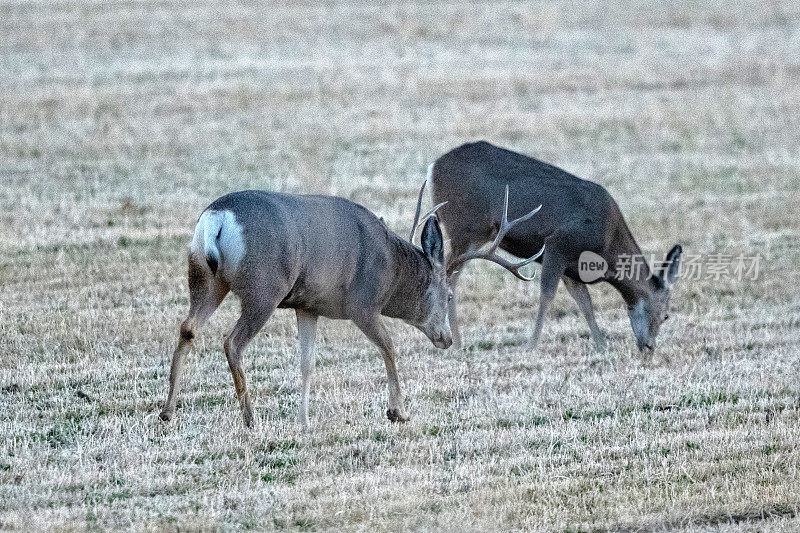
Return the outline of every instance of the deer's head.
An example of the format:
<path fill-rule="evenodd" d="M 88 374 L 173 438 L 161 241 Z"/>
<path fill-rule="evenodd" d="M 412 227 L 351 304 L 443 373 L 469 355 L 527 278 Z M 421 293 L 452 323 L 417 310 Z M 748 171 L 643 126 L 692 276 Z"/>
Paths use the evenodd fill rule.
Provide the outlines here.
<path fill-rule="evenodd" d="M 487 250 L 473 250 L 454 258 L 448 265 L 444 265 L 443 239 L 436 212 L 446 201 L 437 205 L 422 218 L 425 222 L 422 234 L 422 249 L 433 269 L 433 275 L 426 296 L 425 308 L 427 315 L 425 328 L 418 326 L 434 343 L 438 347 L 448 347 L 453 343 L 449 317 L 450 303 L 453 297 L 452 287 L 455 283 L 458 269 L 465 263 L 473 259 L 484 259 L 497 263 L 510 271 L 517 277 L 525 281 L 533 279 L 525 276 L 518 271 L 521 267 L 531 263 L 540 257 L 544 251 L 544 246 L 536 255 L 519 262 L 509 262 L 495 253 L 501 242 L 512 227 L 529 219 L 541 209 L 541 205 L 519 218 L 508 221 L 509 188 L 507 184 L 505 190 L 503 215 L 494 240 Z M 422 199 L 426 181 L 420 188 L 414 220 L 409 240 L 413 244 L 415 233 L 419 223 Z"/>
<path fill-rule="evenodd" d="M 449 318 L 449 302 L 452 297 L 452 292 L 447 281 L 446 268 L 444 262 L 444 246 L 443 237 L 437 217 L 434 215 L 427 219 L 422 230 L 421 240 L 422 250 L 431 267 L 431 274 L 419 308 L 419 318 L 413 325 L 419 329 L 439 348 L 446 349 L 452 344 L 452 336 Z"/>
<path fill-rule="evenodd" d="M 682 250 L 681 245 L 676 245 L 668 252 L 663 269 L 652 278 L 652 291 L 648 296 L 640 299 L 633 305 L 628 306 L 628 312 L 639 351 L 652 353 L 655 348 L 657 335 L 661 326 L 668 316 L 671 289 L 677 281 Z"/>

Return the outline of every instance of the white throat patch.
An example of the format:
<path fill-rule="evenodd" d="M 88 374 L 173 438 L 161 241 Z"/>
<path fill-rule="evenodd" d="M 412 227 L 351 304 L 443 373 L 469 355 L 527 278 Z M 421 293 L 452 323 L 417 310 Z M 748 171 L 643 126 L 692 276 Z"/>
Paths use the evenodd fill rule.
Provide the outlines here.
<path fill-rule="evenodd" d="M 649 334 L 649 321 L 645 311 L 645 304 L 644 299 L 640 299 L 629 312 L 633 331 L 636 338 L 639 339 L 647 339 Z"/>

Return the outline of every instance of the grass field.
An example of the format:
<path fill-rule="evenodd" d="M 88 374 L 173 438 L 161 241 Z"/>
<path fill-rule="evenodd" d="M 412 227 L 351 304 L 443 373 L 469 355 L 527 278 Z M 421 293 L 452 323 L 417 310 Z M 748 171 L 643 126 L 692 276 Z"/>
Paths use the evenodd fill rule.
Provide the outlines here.
<path fill-rule="evenodd" d="M 460 2 L 384 4 L 240 3 L 0 1 L 0 529 L 124 529 L 570 530 L 800 530 L 800 5 L 796 2 Z M 562 287 L 537 348 L 530 343 L 539 290 L 491 264 L 472 264 L 460 281 L 465 350 L 437 350 L 416 329 L 392 322 L 411 422 L 397 426 L 386 421 L 386 374 L 376 349 L 349 323 L 323 320 L 311 409 L 315 429 L 306 435 L 297 424 L 299 361 L 293 312 L 279 310 L 247 350 L 246 367 L 258 425 L 244 430 L 221 343 L 238 314 L 232 296 L 199 334 L 176 419 L 167 425 L 156 417 L 166 397 L 169 359 L 188 306 L 185 253 L 197 215 L 211 200 L 229 191 L 248 188 L 343 195 L 367 206 L 403 235 L 409 229 L 416 193 L 429 162 L 461 142 L 482 138 L 536 156 L 609 188 L 646 253 L 662 254 L 679 241 L 687 254 L 763 255 L 758 280 L 682 280 L 652 362 L 639 357 L 620 295 L 606 285 L 592 288 L 600 324 L 611 338 L 607 352 L 595 352 L 584 320 Z"/>

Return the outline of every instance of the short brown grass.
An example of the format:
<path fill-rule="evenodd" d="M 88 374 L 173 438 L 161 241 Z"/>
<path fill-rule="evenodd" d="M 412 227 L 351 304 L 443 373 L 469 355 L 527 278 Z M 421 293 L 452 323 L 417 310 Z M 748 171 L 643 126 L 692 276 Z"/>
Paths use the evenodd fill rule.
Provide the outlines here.
<path fill-rule="evenodd" d="M 800 509 L 800 349 L 800 203 L 800 11 L 794 2 L 485 3 L 311 4 L 122 3 L 0 3 L 0 529 L 182 528 L 347 529 L 773 530 L 800 527 L 794 518 Z M 561 289 L 538 349 L 529 343 L 539 287 L 523 284 L 492 265 L 471 265 L 460 289 L 467 346 L 463 352 L 438 350 L 408 325 L 392 324 L 401 352 L 400 369 L 413 420 L 399 427 L 384 419 L 387 396 L 383 366 L 373 346 L 348 323 L 323 322 L 312 405 L 315 431 L 303 435 L 296 422 L 299 364 L 292 313 L 278 312 L 249 348 L 246 360 L 259 425 L 252 431 L 243 430 L 220 340 L 236 318 L 236 301 L 227 301 L 199 337 L 176 421 L 166 426 L 156 416 L 166 394 L 169 357 L 188 306 L 184 254 L 196 215 L 217 195 L 243 188 L 334 193 L 363 203 L 405 234 L 425 167 L 448 148 L 481 137 L 540 157 L 603 184 L 615 195 L 645 251 L 663 253 L 677 241 L 690 253 L 764 254 L 764 269 L 758 281 L 683 281 L 653 362 L 643 361 L 635 350 L 621 299 L 609 287 L 592 289 L 601 324 L 611 337 L 608 353 L 595 353 L 574 303 Z"/>

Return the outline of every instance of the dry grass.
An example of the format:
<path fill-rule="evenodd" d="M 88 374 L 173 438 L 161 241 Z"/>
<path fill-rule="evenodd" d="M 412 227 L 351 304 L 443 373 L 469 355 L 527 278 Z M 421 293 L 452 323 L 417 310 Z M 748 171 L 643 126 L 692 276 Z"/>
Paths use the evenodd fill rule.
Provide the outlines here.
<path fill-rule="evenodd" d="M 427 3 L 373 6 L 300 4 L 136 3 L 0 2 L 0 529 L 185 528 L 391 529 L 774 530 L 800 527 L 799 417 L 800 273 L 800 15 L 797 2 Z M 295 421 L 299 366 L 292 313 L 279 311 L 249 348 L 247 362 L 259 427 L 243 430 L 220 340 L 236 318 L 236 302 L 228 300 L 205 329 L 190 360 L 189 381 L 175 422 L 164 426 L 155 416 L 166 395 L 169 355 L 187 307 L 184 248 L 199 210 L 224 192 L 246 188 L 334 193 L 358 200 L 404 232 L 426 164 L 449 148 L 479 137 L 534 154 L 606 185 L 616 196 L 645 251 L 663 253 L 676 241 L 691 253 L 763 253 L 765 271 L 757 282 L 684 281 L 652 364 L 639 360 L 620 297 L 608 288 L 593 289 L 601 324 L 612 336 L 608 353 L 596 354 L 575 305 L 560 291 L 539 348 L 528 345 L 539 287 L 522 284 L 489 265 L 471 266 L 461 290 L 468 348 L 462 352 L 438 350 L 402 323 L 391 326 L 401 344 L 400 368 L 413 421 L 393 426 L 383 416 L 387 399 L 383 366 L 374 348 L 348 323 L 324 322 L 312 411 L 317 429 L 302 435 Z"/>

